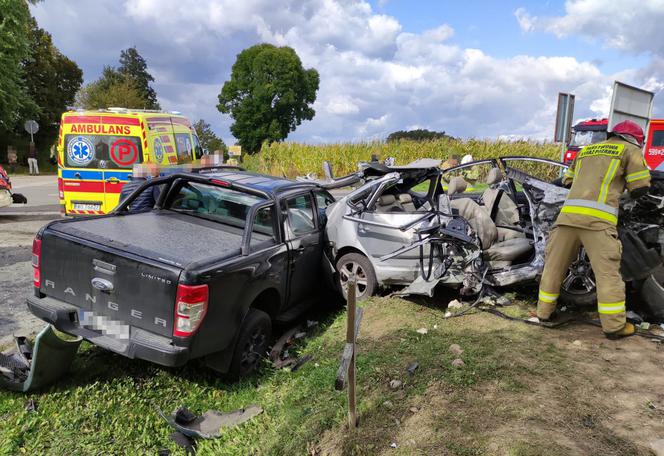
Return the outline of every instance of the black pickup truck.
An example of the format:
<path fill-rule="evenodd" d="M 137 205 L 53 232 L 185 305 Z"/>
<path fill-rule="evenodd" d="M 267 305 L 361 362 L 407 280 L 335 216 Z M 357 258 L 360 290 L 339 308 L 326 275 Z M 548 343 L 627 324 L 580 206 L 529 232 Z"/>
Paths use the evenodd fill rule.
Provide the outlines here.
<path fill-rule="evenodd" d="M 194 358 L 204 358 L 207 366 L 237 378 L 251 372 L 267 349 L 274 320 L 289 320 L 313 302 L 326 284 L 324 241 L 325 207 L 335 199 L 315 183 L 297 182 L 235 170 L 219 170 L 212 173 L 181 173 L 147 182 L 107 216 L 55 221 L 42 228 L 33 243 L 34 296 L 28 297 L 28 308 L 36 315 L 64 332 L 82 337 L 96 345 L 128 357 L 148 360 L 166 366 L 179 366 Z M 153 210 L 134 214 L 128 209 L 135 198 L 154 184 L 160 186 L 161 192 Z"/>

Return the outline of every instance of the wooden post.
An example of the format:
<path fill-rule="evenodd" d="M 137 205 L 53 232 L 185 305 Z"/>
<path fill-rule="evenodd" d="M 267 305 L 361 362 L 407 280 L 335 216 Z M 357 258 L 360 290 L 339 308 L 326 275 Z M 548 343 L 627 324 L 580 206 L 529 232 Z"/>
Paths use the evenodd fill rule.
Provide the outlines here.
<path fill-rule="evenodd" d="M 352 344 L 352 351 L 348 373 L 348 419 L 349 429 L 354 429 L 357 425 L 356 402 L 356 396 L 355 392 L 356 384 L 355 375 L 356 371 L 355 360 L 355 352 L 356 334 L 355 329 L 356 307 L 356 291 L 357 279 L 354 273 L 347 282 L 348 286 L 347 293 L 348 298 L 347 303 L 347 325 L 346 344 Z"/>
<path fill-rule="evenodd" d="M 348 384 L 348 421 L 350 430 L 357 427 L 358 421 L 356 405 L 356 379 L 355 362 L 356 340 L 359 333 L 363 313 L 363 309 L 356 306 L 356 295 L 357 279 L 355 275 L 351 275 L 347 283 L 347 320 L 346 343 L 342 354 L 340 366 L 337 372 L 335 384 L 335 388 L 341 392 Z"/>

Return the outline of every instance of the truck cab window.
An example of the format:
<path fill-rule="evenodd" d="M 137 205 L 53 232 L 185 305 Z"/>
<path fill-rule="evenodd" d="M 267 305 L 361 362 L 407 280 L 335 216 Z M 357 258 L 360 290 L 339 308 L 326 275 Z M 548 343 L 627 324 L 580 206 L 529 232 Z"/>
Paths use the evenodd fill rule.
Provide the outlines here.
<path fill-rule="evenodd" d="M 306 194 L 295 197 L 286 200 L 286 209 L 288 218 L 288 222 L 293 233 L 297 236 L 309 233 L 315 230 L 313 203 L 312 198 L 310 194 Z"/>
<path fill-rule="evenodd" d="M 250 246 L 252 249 L 268 243 L 275 241 L 274 223 L 273 212 L 273 206 L 265 207 L 257 211 L 253 224 L 250 242 Z"/>

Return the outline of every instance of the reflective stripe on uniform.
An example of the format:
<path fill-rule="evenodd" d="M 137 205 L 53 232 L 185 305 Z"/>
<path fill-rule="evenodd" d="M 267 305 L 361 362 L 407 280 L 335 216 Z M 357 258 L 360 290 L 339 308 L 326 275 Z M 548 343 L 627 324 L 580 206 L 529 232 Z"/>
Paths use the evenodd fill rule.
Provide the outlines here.
<path fill-rule="evenodd" d="M 620 163 L 620 159 L 612 159 L 603 179 L 601 184 L 599 196 L 597 201 L 600 203 L 605 203 L 607 198 L 608 193 L 608 189 L 614 178 L 617 170 Z"/>
<path fill-rule="evenodd" d="M 565 201 L 564 205 L 561 210 L 562 213 L 574 214 L 590 216 L 600 218 L 608 221 L 614 224 L 617 224 L 618 209 L 605 204 L 603 204 L 593 201 L 578 199 L 570 199 Z"/>
<path fill-rule="evenodd" d="M 650 177 L 650 171 L 648 170 L 645 170 L 641 171 L 629 174 L 625 177 L 626 182 L 630 183 L 632 182 Z"/>
<path fill-rule="evenodd" d="M 606 303 L 598 302 L 598 313 L 600 314 L 611 315 L 620 313 L 626 311 L 625 305 L 625 301 L 618 301 L 620 302 Z"/>
<path fill-rule="evenodd" d="M 556 302 L 560 294 L 548 293 L 541 290 L 539 292 L 539 300 L 543 302 L 550 303 Z"/>

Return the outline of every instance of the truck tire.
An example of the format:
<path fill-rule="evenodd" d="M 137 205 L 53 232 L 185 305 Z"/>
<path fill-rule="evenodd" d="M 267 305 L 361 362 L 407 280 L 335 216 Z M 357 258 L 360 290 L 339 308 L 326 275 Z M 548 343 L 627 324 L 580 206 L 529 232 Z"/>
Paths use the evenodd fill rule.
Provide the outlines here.
<path fill-rule="evenodd" d="M 232 380 L 236 380 L 246 376 L 254 372 L 259 366 L 261 361 L 267 354 L 271 338 L 272 325 L 271 320 L 268 314 L 260 310 L 251 308 L 244 319 L 239 335 L 227 376 Z"/>
<path fill-rule="evenodd" d="M 597 302 L 597 297 L 595 279 L 590 263 L 589 259 L 583 248 L 582 248 L 577 259 L 570 266 L 568 273 L 562 283 L 560 293 L 560 303 L 564 305 L 568 305 L 582 308 L 595 307 Z"/>
<path fill-rule="evenodd" d="M 374 269 L 369 259 L 364 255 L 357 253 L 349 253 L 344 255 L 337 261 L 336 266 L 338 273 L 338 283 L 341 291 L 345 299 L 347 299 L 346 289 L 345 285 L 351 273 L 355 273 L 357 278 L 356 297 L 357 301 L 366 299 L 373 295 L 377 289 L 377 281 Z"/>

